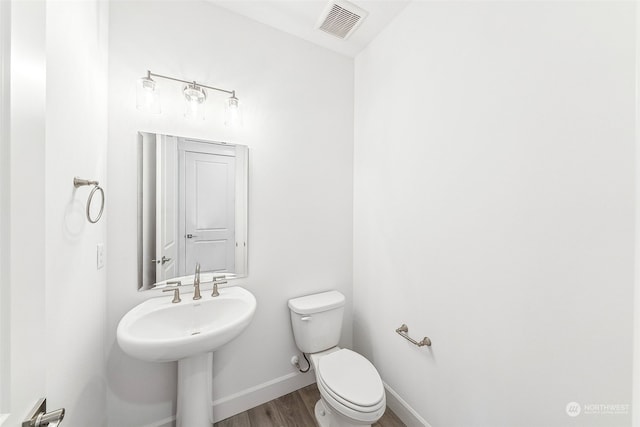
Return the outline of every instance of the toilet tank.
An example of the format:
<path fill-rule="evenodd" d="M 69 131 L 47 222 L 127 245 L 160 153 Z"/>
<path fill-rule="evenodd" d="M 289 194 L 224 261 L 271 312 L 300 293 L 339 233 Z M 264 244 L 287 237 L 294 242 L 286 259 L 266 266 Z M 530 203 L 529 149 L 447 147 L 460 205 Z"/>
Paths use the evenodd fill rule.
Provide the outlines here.
<path fill-rule="evenodd" d="M 297 347 L 304 353 L 316 353 L 337 346 L 341 335 L 345 298 L 343 294 L 337 291 L 330 291 L 306 296 L 289 300 L 288 304 L 290 311 L 293 333 Z"/>

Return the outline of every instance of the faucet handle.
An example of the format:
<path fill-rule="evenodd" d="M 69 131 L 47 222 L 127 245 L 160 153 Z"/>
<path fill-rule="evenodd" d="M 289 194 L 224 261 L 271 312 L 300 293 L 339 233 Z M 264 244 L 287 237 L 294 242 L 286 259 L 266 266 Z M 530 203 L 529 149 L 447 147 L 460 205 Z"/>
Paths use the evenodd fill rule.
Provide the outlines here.
<path fill-rule="evenodd" d="M 173 298 L 172 303 L 177 303 L 181 302 L 180 293 L 180 282 L 178 282 L 178 286 L 174 287 L 168 288 L 163 289 L 162 292 L 167 292 L 174 291 L 174 295 Z M 173 283 L 175 283 L 176 282 L 171 282 Z M 170 282 L 166 282 L 169 283 L 171 283 Z"/>
<path fill-rule="evenodd" d="M 214 277 L 213 278 L 213 286 L 212 297 L 216 297 L 220 295 L 218 291 L 218 285 L 221 284 L 225 284 L 228 282 L 225 280 L 220 280 L 225 278 L 225 276 L 216 276 Z"/>

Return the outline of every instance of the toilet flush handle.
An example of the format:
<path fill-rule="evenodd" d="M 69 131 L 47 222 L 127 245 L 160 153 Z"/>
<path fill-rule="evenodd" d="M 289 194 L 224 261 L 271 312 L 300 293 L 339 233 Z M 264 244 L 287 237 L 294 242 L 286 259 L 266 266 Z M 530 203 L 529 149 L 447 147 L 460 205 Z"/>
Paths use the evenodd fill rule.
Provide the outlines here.
<path fill-rule="evenodd" d="M 311 319 L 313 317 L 311 316 L 302 316 L 300 320 L 305 321 L 307 321 Z"/>

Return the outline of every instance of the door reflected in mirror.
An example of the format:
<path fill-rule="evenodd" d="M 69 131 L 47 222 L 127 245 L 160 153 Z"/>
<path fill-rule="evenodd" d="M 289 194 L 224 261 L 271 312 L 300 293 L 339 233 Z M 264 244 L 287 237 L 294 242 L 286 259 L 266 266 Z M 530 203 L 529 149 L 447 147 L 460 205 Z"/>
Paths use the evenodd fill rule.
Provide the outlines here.
<path fill-rule="evenodd" d="M 183 285 L 193 283 L 193 276 L 197 262 L 201 267 L 201 283 L 211 281 L 215 275 L 230 278 L 247 276 L 247 216 L 248 150 L 246 146 L 152 133 L 138 132 L 138 290 L 144 290 L 167 284 L 168 281 L 180 281 Z"/>

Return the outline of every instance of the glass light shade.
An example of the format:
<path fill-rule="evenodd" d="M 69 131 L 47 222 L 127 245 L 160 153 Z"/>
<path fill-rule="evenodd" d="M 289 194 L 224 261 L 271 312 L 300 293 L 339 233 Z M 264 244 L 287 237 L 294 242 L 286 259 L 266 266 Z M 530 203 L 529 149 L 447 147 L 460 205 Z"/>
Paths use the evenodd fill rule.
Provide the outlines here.
<path fill-rule="evenodd" d="M 231 127 L 242 127 L 242 116 L 238 98 L 234 95 L 227 99 L 225 109 L 225 125 Z"/>
<path fill-rule="evenodd" d="M 184 94 L 186 103 L 185 106 L 185 117 L 192 118 L 198 118 L 204 120 L 204 106 L 202 105 L 205 101 L 207 97 L 204 89 L 194 84 L 190 84 L 184 88 Z"/>
<path fill-rule="evenodd" d="M 159 98 L 156 89 L 156 82 L 149 77 L 143 77 L 138 80 L 136 88 L 136 106 L 138 110 L 150 113 L 157 114 L 161 113 Z"/>

